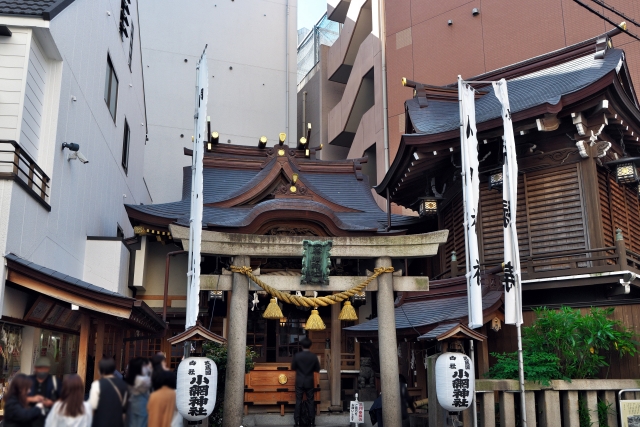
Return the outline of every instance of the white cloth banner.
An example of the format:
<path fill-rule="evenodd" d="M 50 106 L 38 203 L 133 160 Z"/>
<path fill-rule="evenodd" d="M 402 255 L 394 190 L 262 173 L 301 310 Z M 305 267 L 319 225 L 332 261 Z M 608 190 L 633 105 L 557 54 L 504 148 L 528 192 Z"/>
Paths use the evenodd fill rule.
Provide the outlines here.
<path fill-rule="evenodd" d="M 466 275 L 468 292 L 469 328 L 480 328 L 483 324 L 482 294 L 477 229 L 476 230 L 479 195 L 478 158 L 478 142 L 476 132 L 475 105 L 475 96 L 474 89 L 469 86 L 459 77 L 459 89 L 461 128 L 461 150 L 465 215 L 464 219 L 465 225 L 466 260 Z"/>
<path fill-rule="evenodd" d="M 189 253 L 188 287 L 185 329 L 195 326 L 199 310 L 200 277 L 201 245 L 203 206 L 203 171 L 204 141 L 207 137 L 208 72 L 206 50 L 202 55 L 197 65 L 196 97 L 194 141 L 192 160 L 192 177 L 191 200 Z"/>
<path fill-rule="evenodd" d="M 515 147 L 515 142 L 508 95 L 506 79 L 502 79 L 492 83 L 495 95 L 501 103 L 504 130 L 503 145 L 504 162 L 503 167 L 503 216 L 504 238 L 504 273 L 505 301 L 505 324 L 522 324 L 521 287 L 521 271 L 516 220 L 517 207 L 518 169 Z"/>

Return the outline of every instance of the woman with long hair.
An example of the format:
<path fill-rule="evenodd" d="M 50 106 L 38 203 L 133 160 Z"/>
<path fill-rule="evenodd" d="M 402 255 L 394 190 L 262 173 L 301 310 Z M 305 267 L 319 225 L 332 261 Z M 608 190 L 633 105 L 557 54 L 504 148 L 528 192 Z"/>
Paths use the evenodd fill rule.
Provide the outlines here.
<path fill-rule="evenodd" d="M 34 400 L 35 406 L 29 407 L 30 400 L 27 395 L 31 387 L 32 383 L 27 375 L 19 373 L 14 377 L 9 386 L 8 392 L 5 397 L 4 418 L 4 427 L 19 427 L 30 426 L 32 422 L 44 416 L 44 407 L 42 401 L 38 402 Z"/>
<path fill-rule="evenodd" d="M 62 389 L 60 393 L 60 398 L 53 406 L 46 420 L 45 427 L 91 427 L 92 421 L 92 410 L 90 404 L 84 401 L 84 383 L 78 374 L 70 374 L 65 377 L 62 384 Z"/>
<path fill-rule="evenodd" d="M 146 358 L 136 357 L 130 361 L 129 366 L 125 380 L 129 387 L 129 404 L 127 410 L 127 427 L 147 427 L 148 421 L 147 405 L 151 386 L 151 368 L 149 362 Z"/>

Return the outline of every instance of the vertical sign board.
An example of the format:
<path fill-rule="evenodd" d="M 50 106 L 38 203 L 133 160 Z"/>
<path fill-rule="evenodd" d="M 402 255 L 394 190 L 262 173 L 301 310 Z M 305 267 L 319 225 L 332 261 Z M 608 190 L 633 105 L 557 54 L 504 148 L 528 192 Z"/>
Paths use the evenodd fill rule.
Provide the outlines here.
<path fill-rule="evenodd" d="M 363 402 L 356 401 L 350 401 L 350 423 L 363 424 L 364 422 L 364 406 Z"/>
<path fill-rule="evenodd" d="M 621 427 L 640 427 L 640 400 L 620 400 L 620 422 Z"/>

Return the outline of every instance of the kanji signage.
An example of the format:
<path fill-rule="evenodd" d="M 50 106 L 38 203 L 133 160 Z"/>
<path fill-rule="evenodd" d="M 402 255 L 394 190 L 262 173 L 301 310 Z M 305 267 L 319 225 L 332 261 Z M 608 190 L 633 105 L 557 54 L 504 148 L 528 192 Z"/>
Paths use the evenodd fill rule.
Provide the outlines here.
<path fill-rule="evenodd" d="M 196 421 L 201 420 L 209 416 L 212 412 L 215 406 L 217 385 L 217 366 L 212 360 L 204 357 L 192 357 L 184 360 L 179 364 L 177 375 L 177 404 L 178 410 L 185 420 L 192 421 Z"/>
<path fill-rule="evenodd" d="M 332 247 L 332 241 L 313 241 L 305 240 L 303 243 L 303 249 L 304 249 L 302 262 L 301 279 L 301 284 L 312 284 L 329 285 L 330 257 L 330 251 Z"/>
<path fill-rule="evenodd" d="M 437 358 L 435 369 L 436 373 L 436 389 L 438 402 L 445 410 L 452 411 L 462 411 L 470 407 L 473 402 L 475 391 L 475 379 L 474 368 L 470 358 L 464 354 L 458 353 L 444 353 Z"/>
<path fill-rule="evenodd" d="M 363 402 L 355 401 L 350 401 L 350 423 L 363 424 L 364 422 L 364 406 Z"/>

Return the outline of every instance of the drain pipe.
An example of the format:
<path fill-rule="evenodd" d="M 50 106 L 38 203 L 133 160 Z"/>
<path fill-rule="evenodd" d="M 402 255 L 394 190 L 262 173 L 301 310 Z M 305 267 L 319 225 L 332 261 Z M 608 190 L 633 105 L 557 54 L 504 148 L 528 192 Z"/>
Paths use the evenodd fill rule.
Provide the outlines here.
<path fill-rule="evenodd" d="M 301 132 L 303 137 L 306 129 L 306 107 L 307 91 L 303 91 L 302 96 L 302 123 Z"/>
<path fill-rule="evenodd" d="M 176 251 L 170 252 L 166 254 L 165 277 L 164 285 L 163 302 L 163 311 L 162 318 L 164 322 L 166 322 L 167 312 L 168 288 L 169 281 L 170 261 L 170 257 L 189 252 L 184 250 L 180 251 Z"/>
<path fill-rule="evenodd" d="M 387 84 L 387 75 L 386 52 L 386 35 L 385 12 L 385 0 L 379 0 L 378 16 L 381 47 L 382 79 L 383 125 L 384 156 L 385 168 L 385 175 L 390 168 L 389 138 L 388 109 Z"/>
<path fill-rule="evenodd" d="M 289 39 L 289 1 L 287 0 L 286 3 L 285 26 L 285 40 L 286 56 L 285 54 L 286 61 L 285 68 L 286 96 L 285 109 L 286 113 L 285 122 L 285 130 L 288 137 L 288 145 L 290 146 L 291 137 L 289 131 Z M 296 137 L 293 139 L 297 141 Z"/>

